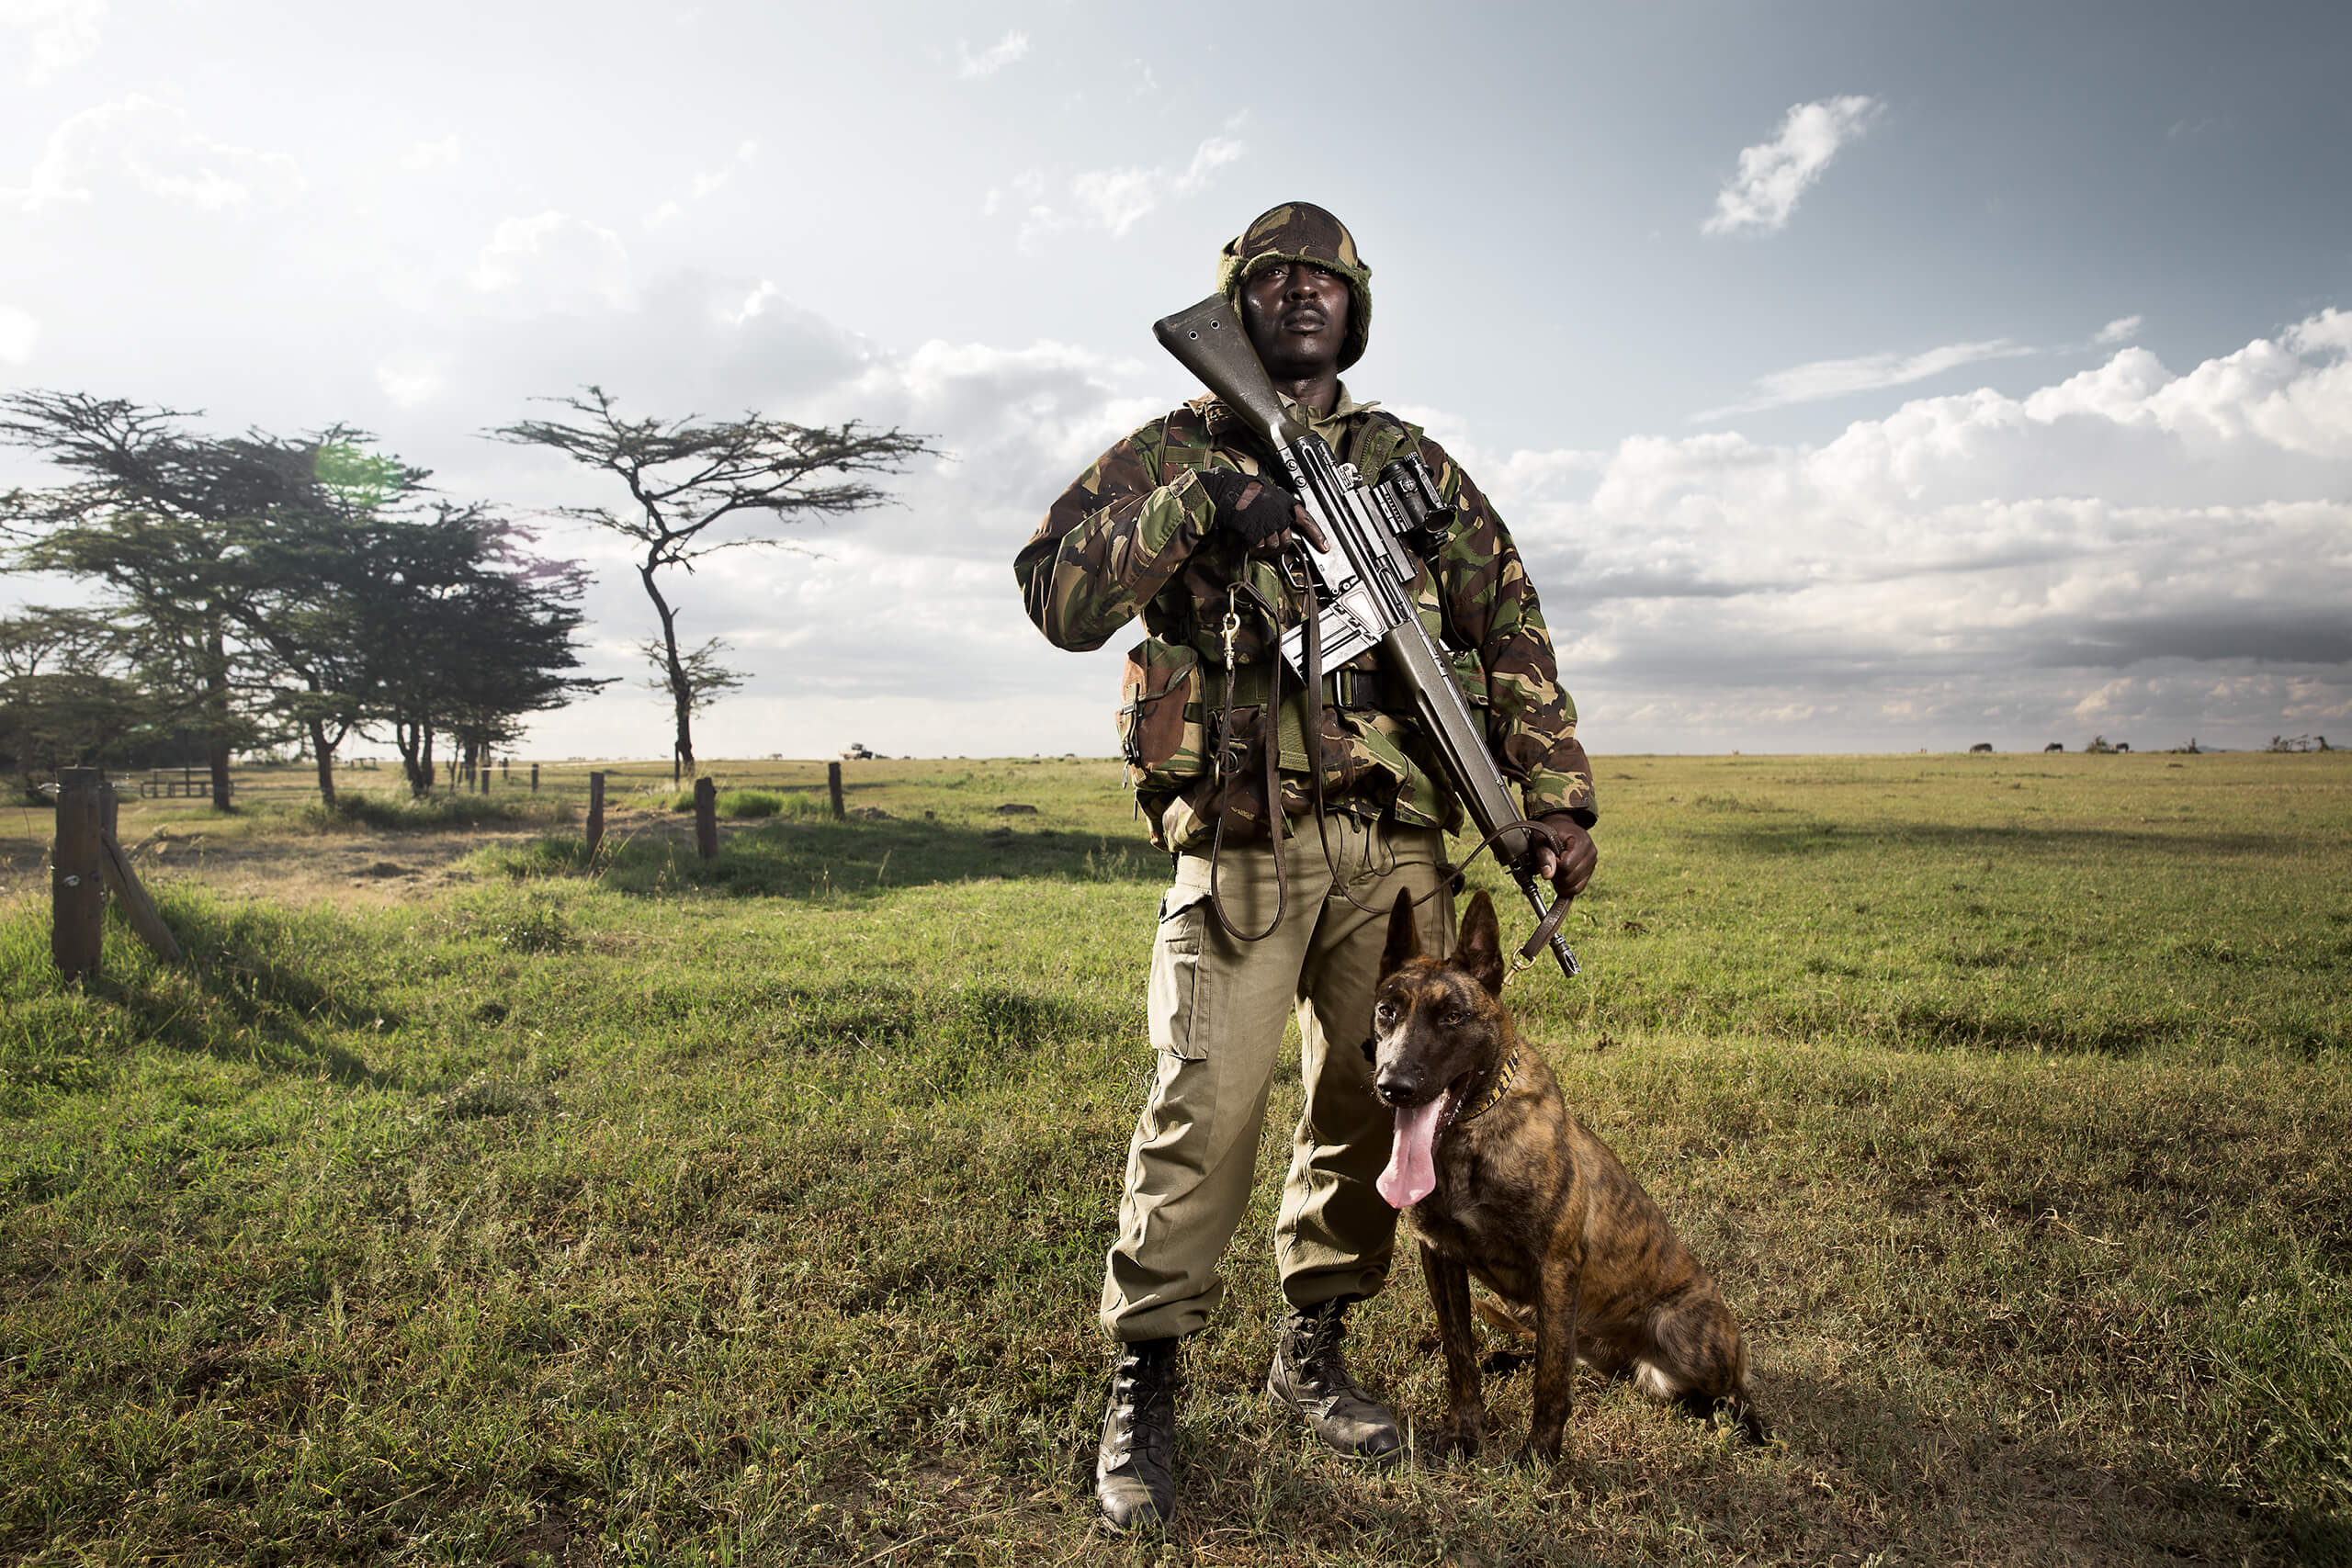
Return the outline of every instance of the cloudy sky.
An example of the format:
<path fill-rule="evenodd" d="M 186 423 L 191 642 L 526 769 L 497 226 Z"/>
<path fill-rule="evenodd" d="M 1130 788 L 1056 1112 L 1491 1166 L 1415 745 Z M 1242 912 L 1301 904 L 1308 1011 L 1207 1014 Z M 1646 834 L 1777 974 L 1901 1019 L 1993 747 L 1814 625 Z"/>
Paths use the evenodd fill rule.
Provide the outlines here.
<path fill-rule="evenodd" d="M 2352 728 L 2352 10 L 2336 4 L 1358 5 L 1318 12 L 1231 5 L 410 4 L 395 8 L 131 0 L 0 0 L 0 387 L 72 389 L 201 411 L 214 429 L 363 425 L 458 496 L 529 510 L 605 499 L 590 475 L 478 434 L 591 379 L 643 412 L 864 420 L 933 434 L 945 453 L 897 485 L 899 505 L 808 532 L 814 554 L 737 552 L 677 591 L 689 637 L 728 638 L 752 682 L 703 721 L 706 755 L 825 755 L 855 739 L 893 754 L 1108 753 L 1118 652 L 1059 653 L 1021 615 L 1008 564 L 1051 498 L 1108 442 L 1193 390 L 1150 342 L 1148 321 L 1206 293 L 1217 245 L 1267 205 L 1304 197 L 1349 220 L 1375 275 L 1373 345 L 1349 383 L 1430 426 L 1494 495 L 1530 560 L 1594 752 L 2079 746 L 2096 731 L 2144 748 Z M 544 546 L 594 566 L 593 669 L 632 681 L 537 726 L 537 754 L 666 755 L 661 705 L 634 684 L 651 615 L 617 551 L 575 526 L 550 526 Z M 42 477 L 6 453 L 0 482 Z M 19 581 L 0 600 L 61 596 Z"/>

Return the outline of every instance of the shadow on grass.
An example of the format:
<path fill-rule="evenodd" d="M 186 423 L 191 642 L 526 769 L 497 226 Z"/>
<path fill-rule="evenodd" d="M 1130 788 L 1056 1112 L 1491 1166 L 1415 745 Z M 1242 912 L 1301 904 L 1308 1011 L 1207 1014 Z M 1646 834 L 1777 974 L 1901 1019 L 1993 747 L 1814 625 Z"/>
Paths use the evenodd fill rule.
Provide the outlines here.
<path fill-rule="evenodd" d="M 770 821 L 724 836 L 718 858 L 704 863 L 689 844 L 654 836 L 605 840 L 592 864 L 579 836 L 557 835 L 488 852 L 488 864 L 515 878 L 594 873 L 607 888 L 626 894 L 657 896 L 692 886 L 741 896 L 818 900 L 868 899 L 891 889 L 982 880 L 1012 879 L 1134 884 L 1165 882 L 1169 874 L 1165 857 L 1138 843 L 1116 841 L 1100 833 L 1022 826 L 989 827 L 896 819 L 882 821 Z"/>
<path fill-rule="evenodd" d="M 147 952 L 110 908 L 100 977 L 79 991 L 68 991 L 48 959 L 46 910 L 28 905 L 0 946 L 0 1055 L 36 1063 L 50 1055 L 44 1043 L 67 1037 L 78 1043 L 74 1057 L 92 1066 L 69 1080 L 50 1072 L 38 1080 L 56 1089 L 98 1088 L 113 1075 L 95 1069 L 107 1057 L 151 1043 L 284 1074 L 322 1075 L 346 1087 L 387 1088 L 396 1078 L 324 1036 L 329 1032 L 390 1022 L 367 978 L 368 964 L 324 918 L 263 905 L 227 902 L 193 888 L 165 885 L 152 891 L 189 962 L 167 967 Z"/>
<path fill-rule="evenodd" d="M 1775 1440 L 1759 1450 L 1721 1432 L 1690 1442 L 1690 1416 L 1660 1407 L 1637 1410 L 1630 1435 L 1607 1433 L 1622 1416 L 1609 1410 L 1596 1434 L 1571 1416 L 1566 1452 L 1558 1468 L 1520 1468 L 1510 1458 L 1524 1433 L 1517 1414 L 1489 1431 L 1484 1454 L 1465 1461 L 1436 1451 L 1437 1407 L 1404 1411 L 1416 1436 L 1414 1467 L 1445 1500 L 1461 1562 L 1514 1561 L 1517 1531 L 1550 1525 L 1555 1560 L 1610 1564 L 1759 1557 L 1803 1562 L 2013 1560 L 2017 1541 L 2041 1541 L 2050 1561 L 2344 1561 L 2325 1554 L 2346 1540 L 2341 1517 L 2305 1508 L 2249 1510 L 2243 1493 L 2150 1458 L 2136 1467 L 2084 1452 L 2057 1431 L 2002 1432 L 1979 1416 L 1926 1404 L 1900 1391 L 1853 1386 L 1834 1379 L 1777 1376 L 1763 1388 Z M 1170 1535 L 1180 1549 L 1228 1536 L 1280 1541 L 1297 1559 L 1389 1561 L 1429 1542 L 1430 1496 L 1420 1487 L 1377 1493 L 1320 1456 L 1293 1448 L 1283 1431 L 1272 1444 L 1180 1450 L 1178 1483 L 1185 1503 Z M 1600 1380 L 1588 1370 L 1578 1374 L 1578 1410 L 1609 1409 Z M 1073 1458 L 1070 1486 L 1082 1498 L 1091 1483 L 1090 1444 Z M 1855 1510 L 1852 1497 L 1870 1496 L 1885 1509 Z"/>
<path fill-rule="evenodd" d="M 1859 822 L 1853 823 L 1811 818 L 1795 823 L 1685 824 L 1690 833 L 1758 855 L 1816 855 L 1845 852 L 1880 852 L 1892 846 L 1973 854 L 1996 852 L 2014 858 L 2067 859 L 2123 850 L 2208 856 L 2272 855 L 2295 852 L 2296 841 L 2286 837 L 2245 832 L 2176 832 L 2153 824 L 2145 828 L 2105 828 Z"/>

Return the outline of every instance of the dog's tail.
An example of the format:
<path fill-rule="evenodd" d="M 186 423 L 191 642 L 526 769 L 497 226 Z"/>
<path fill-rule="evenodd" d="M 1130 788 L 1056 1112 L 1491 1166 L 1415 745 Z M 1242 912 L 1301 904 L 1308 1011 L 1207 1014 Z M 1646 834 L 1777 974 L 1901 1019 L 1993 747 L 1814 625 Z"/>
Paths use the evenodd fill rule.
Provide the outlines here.
<path fill-rule="evenodd" d="M 1536 1327 L 1532 1308 L 1480 1295 L 1474 1299 L 1474 1311 L 1492 1326 L 1503 1332 L 1532 1339 L 1536 1338 Z"/>

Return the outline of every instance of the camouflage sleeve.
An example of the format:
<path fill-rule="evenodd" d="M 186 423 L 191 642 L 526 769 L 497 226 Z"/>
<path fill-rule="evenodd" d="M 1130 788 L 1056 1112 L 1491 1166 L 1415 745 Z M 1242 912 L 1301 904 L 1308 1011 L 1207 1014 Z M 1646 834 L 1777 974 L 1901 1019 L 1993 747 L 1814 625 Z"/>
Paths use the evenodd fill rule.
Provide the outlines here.
<path fill-rule="evenodd" d="M 1028 615 L 1051 642 L 1081 652 L 1098 648 L 1138 612 L 1184 563 L 1214 523 L 1214 504 L 1189 467 L 1161 483 L 1161 434 L 1164 420 L 1145 426 L 1109 449 L 1057 499 L 1013 565 Z"/>
<path fill-rule="evenodd" d="M 1486 497 L 1436 442 L 1422 438 L 1420 453 L 1436 476 L 1440 491 L 1458 511 L 1461 520 L 1433 566 L 1450 633 L 1476 649 L 1487 681 L 1489 744 L 1505 773 L 1520 784 L 1529 818 L 1564 811 L 1588 828 L 1598 817 L 1591 765 L 1576 736 L 1577 712 L 1559 681 L 1555 657 L 1535 591 L 1508 531 Z"/>

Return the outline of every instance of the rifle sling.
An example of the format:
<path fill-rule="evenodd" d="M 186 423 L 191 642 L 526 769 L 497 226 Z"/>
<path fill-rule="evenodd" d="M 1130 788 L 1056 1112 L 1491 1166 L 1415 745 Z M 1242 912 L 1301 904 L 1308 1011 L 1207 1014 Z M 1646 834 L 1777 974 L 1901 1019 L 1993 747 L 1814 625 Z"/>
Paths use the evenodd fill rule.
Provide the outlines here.
<path fill-rule="evenodd" d="M 1277 888 L 1276 909 L 1263 930 L 1254 933 L 1242 931 L 1226 914 L 1218 885 L 1223 839 L 1231 813 L 1228 801 L 1220 801 L 1210 856 L 1209 906 L 1219 925 L 1233 939 L 1249 943 L 1263 940 L 1278 930 L 1287 908 L 1287 882 L 1282 842 L 1284 821 L 1279 779 L 1280 740 L 1278 723 L 1282 663 L 1278 657 L 1269 665 L 1269 685 L 1261 734 L 1267 826 L 1274 862 Z M 1235 609 L 1245 595 L 1256 603 L 1273 637 L 1280 637 L 1280 622 L 1272 606 L 1244 581 L 1237 580 L 1228 591 Z M 1227 623 L 1223 712 L 1235 706 L 1235 692 L 1239 668 L 1233 660 L 1233 628 L 1238 622 L 1229 617 Z M 1230 758 L 1231 736 L 1220 734 L 1216 743 L 1216 767 L 1223 792 L 1240 766 Z"/>

